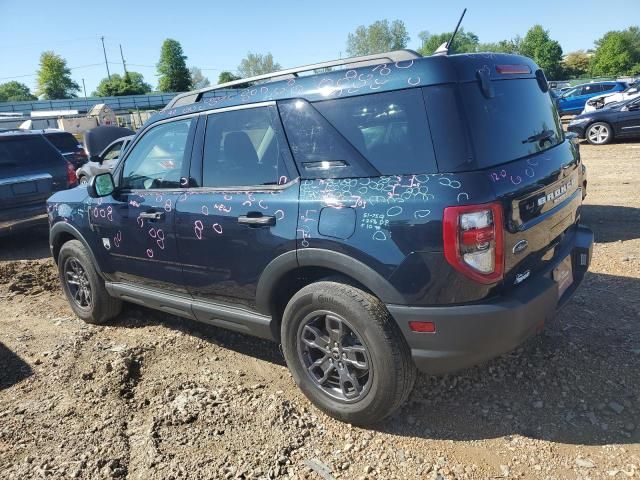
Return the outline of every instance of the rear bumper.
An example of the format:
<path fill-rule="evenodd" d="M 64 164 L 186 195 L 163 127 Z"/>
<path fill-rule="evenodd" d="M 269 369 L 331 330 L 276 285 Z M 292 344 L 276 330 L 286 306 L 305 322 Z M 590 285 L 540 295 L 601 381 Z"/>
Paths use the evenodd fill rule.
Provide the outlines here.
<path fill-rule="evenodd" d="M 400 328 L 411 349 L 413 359 L 418 369 L 431 374 L 441 374 L 472 366 L 512 350 L 544 326 L 545 321 L 550 320 L 560 306 L 568 300 L 581 282 L 590 263 L 593 240 L 593 233 L 587 227 L 577 226 L 574 233 L 574 241 L 558 255 L 558 262 L 513 289 L 507 294 L 480 304 L 454 306 L 420 307 L 387 305 L 388 309 Z M 558 286 L 552 278 L 552 271 L 567 255 L 571 255 L 574 281 L 561 298 L 558 298 Z M 436 333 L 417 333 L 409 329 L 409 321 L 430 321 L 436 325 Z"/>
<path fill-rule="evenodd" d="M 13 210 L 10 215 L 4 215 L 0 214 L 0 236 L 9 234 L 28 229 L 35 226 L 46 225 L 48 220 L 45 204 L 40 206 L 32 207 L 22 210 Z"/>

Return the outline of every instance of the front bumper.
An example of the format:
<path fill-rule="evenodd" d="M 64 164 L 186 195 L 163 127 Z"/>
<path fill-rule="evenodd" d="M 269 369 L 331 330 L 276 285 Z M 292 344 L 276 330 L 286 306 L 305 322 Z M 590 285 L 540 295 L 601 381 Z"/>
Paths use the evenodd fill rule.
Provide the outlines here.
<path fill-rule="evenodd" d="M 585 137 L 585 127 L 587 126 L 587 122 L 583 124 L 571 125 L 571 124 L 567 126 L 567 131 L 572 132 L 577 134 L 580 139 L 584 139 Z"/>
<path fill-rule="evenodd" d="M 482 304 L 452 306 L 420 307 L 397 305 L 386 305 L 389 311 L 399 326 L 410 347 L 414 362 L 419 369 L 430 374 L 442 374 L 472 366 L 513 350 L 542 327 L 571 296 L 582 280 L 590 264 L 593 241 L 593 231 L 583 226 L 575 226 L 574 240 L 557 255 L 558 261 L 513 289 L 509 293 Z M 561 298 L 558 298 L 558 285 L 551 277 L 553 270 L 567 255 L 571 255 L 574 281 Z M 409 321 L 430 321 L 436 325 L 436 333 L 417 333 L 409 329 Z"/>

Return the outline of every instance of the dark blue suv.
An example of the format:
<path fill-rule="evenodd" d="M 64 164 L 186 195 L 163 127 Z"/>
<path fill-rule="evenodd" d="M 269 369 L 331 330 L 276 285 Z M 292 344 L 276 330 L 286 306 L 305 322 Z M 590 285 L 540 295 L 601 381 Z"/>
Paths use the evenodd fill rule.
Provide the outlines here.
<path fill-rule="evenodd" d="M 396 410 L 410 394 L 417 369 L 436 374 L 470 366 L 509 351 L 542 328 L 579 285 L 590 263 L 593 234 L 580 223 L 582 196 L 581 160 L 575 145 L 565 137 L 543 72 L 529 59 L 520 56 L 485 54 L 422 57 L 408 50 L 306 66 L 179 95 L 139 131 L 113 173 L 97 175 L 86 188 L 56 194 L 49 199 L 50 242 L 65 293 L 79 318 L 98 324 L 118 315 L 123 300 L 279 342 L 295 381 L 314 404 L 332 416 L 358 425 L 374 422 Z M 235 87 L 223 96 L 217 88 Z"/>

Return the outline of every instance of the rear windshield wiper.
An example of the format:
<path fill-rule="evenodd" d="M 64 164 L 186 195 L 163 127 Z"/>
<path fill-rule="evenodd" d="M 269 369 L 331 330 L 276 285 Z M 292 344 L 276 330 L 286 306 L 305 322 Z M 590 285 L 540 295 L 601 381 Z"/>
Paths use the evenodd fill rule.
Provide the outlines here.
<path fill-rule="evenodd" d="M 531 136 L 524 140 L 522 140 L 523 145 L 524 144 L 529 143 L 541 143 L 545 141 L 550 139 L 555 136 L 555 132 L 551 130 L 544 130 L 538 134 Z"/>

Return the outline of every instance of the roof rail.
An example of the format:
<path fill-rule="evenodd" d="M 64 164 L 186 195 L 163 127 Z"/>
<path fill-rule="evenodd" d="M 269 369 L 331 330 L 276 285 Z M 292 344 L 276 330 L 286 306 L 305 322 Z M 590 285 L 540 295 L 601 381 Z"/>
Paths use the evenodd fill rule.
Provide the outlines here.
<path fill-rule="evenodd" d="M 339 66 L 352 65 L 355 67 L 360 67 L 382 63 L 386 61 L 393 63 L 421 58 L 421 55 L 414 51 L 407 49 L 403 49 L 385 53 L 354 57 L 324 62 L 292 68 L 232 81 L 180 94 L 174 97 L 167 105 L 164 109 L 165 110 L 175 107 L 196 103 L 201 100 L 203 94 L 208 92 L 266 80 L 280 80 L 290 78 L 298 77 L 300 73 Z"/>

